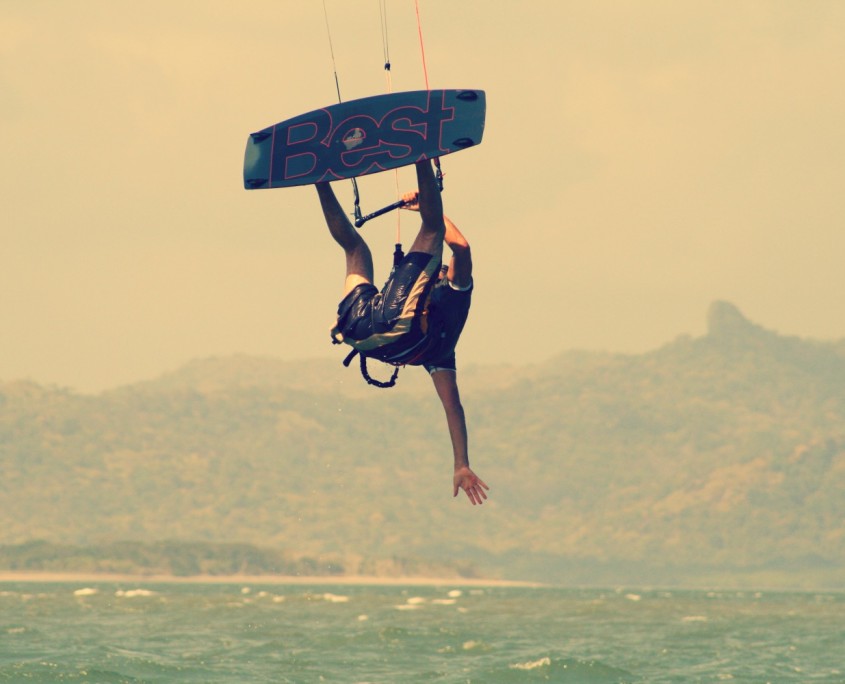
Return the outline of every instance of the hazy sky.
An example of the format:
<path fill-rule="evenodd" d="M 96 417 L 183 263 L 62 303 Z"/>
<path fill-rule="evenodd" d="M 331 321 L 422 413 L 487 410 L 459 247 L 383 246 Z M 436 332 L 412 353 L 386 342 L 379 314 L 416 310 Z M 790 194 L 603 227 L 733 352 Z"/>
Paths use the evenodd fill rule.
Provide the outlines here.
<path fill-rule="evenodd" d="M 656 348 L 682 334 L 703 335 L 707 308 L 714 299 L 730 300 L 755 322 L 787 334 L 824 339 L 845 338 L 845 2 L 833 1 L 564 1 L 419 0 L 430 86 L 485 89 L 489 102 L 484 144 L 444 159 L 446 211 L 472 242 L 477 284 L 472 313 L 458 352 L 460 362 L 535 362 L 571 348 L 635 352 Z M 249 353 L 289 359 L 344 355 L 329 344 L 329 331 L 343 280 L 343 257 L 324 229 L 313 187 L 245 192 L 242 186 L 243 151 L 248 133 L 337 100 L 321 0 L 194 1 L 182 0 L 0 0 L 0 184 L 2 192 L 0 271 L 0 381 L 23 378 L 93 391 L 156 376 L 196 357 Z M 378 0 L 326 0 L 342 96 L 351 99 L 386 92 Z M 386 0 L 393 90 L 424 88 L 413 0 Z M 396 229 L 395 214 L 363 228 L 374 247 L 379 282 L 385 277 Z M 368 211 L 394 200 L 397 180 L 390 171 L 361 181 L 363 209 Z M 408 243 L 416 231 L 416 216 L 405 213 L 400 228 Z M 411 189 L 414 174 L 406 168 L 399 176 L 400 190 Z M 335 184 L 351 212 L 349 182 Z"/>

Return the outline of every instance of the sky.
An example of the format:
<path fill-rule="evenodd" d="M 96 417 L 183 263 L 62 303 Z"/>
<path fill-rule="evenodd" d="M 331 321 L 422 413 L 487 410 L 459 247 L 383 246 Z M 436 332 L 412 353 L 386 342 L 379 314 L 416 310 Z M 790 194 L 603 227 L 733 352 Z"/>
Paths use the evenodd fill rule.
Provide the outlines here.
<path fill-rule="evenodd" d="M 422 42 L 430 88 L 480 88 L 487 92 L 487 121 L 482 145 L 444 158 L 445 210 L 472 243 L 476 288 L 470 318 L 458 349 L 459 364 L 540 363 L 570 348 L 640 354 L 683 336 L 706 334 L 706 311 L 713 300 L 729 300 L 753 321 L 784 334 L 819 339 L 845 339 L 845 39 L 845 4 L 837 0 L 708 0 L 539 0 L 491 4 L 488 0 L 418 0 Z M 254 0 L 247 5 L 219 0 L 84 0 L 0 0 L 0 382 L 23 379 L 91 393 L 158 376 L 196 358 L 248 354 L 291 360 L 345 356 L 328 339 L 344 276 L 343 254 L 327 236 L 313 187 L 245 191 L 241 180 L 247 134 L 336 101 L 335 68 L 343 100 L 426 87 L 414 0 L 385 0 L 389 84 L 378 0 Z M 407 245 L 417 230 L 417 215 L 400 211 L 362 228 L 375 253 L 377 282 L 385 278 L 398 228 Z M 415 183 L 412 169 L 361 179 L 364 212 L 389 203 Z M 351 184 L 341 181 L 335 189 L 351 213 Z"/>

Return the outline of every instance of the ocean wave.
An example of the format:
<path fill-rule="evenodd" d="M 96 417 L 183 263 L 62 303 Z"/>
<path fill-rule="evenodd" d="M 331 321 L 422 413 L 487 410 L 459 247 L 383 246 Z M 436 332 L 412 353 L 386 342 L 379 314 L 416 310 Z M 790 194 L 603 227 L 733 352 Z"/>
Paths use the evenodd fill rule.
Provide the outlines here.
<path fill-rule="evenodd" d="M 150 590 L 142 589 L 135 589 L 133 590 L 118 590 L 114 593 L 116 597 L 131 598 L 144 597 L 148 597 L 155 596 L 156 592 Z"/>
<path fill-rule="evenodd" d="M 92 596 L 98 594 L 99 590 L 95 588 L 87 587 L 85 588 L 81 588 L 74 591 L 73 594 L 75 596 Z"/>
<path fill-rule="evenodd" d="M 530 682 L 538 676 L 545 681 L 577 682 L 587 684 L 623 684 L 634 680 L 631 674 L 624 670 L 604 664 L 598 661 L 587 661 L 570 658 L 556 658 L 549 656 L 544 656 L 534 659 L 513 663 L 507 666 L 512 673 L 519 672 L 532 672 Z M 490 681 L 505 681 L 501 673 L 490 677 Z M 512 681 L 530 681 L 519 678 Z"/>
<path fill-rule="evenodd" d="M 547 667 L 551 666 L 551 659 L 548 657 L 544 657 L 539 660 L 513 664 L 509 665 L 510 669 L 519 670 L 533 670 L 542 667 Z"/>

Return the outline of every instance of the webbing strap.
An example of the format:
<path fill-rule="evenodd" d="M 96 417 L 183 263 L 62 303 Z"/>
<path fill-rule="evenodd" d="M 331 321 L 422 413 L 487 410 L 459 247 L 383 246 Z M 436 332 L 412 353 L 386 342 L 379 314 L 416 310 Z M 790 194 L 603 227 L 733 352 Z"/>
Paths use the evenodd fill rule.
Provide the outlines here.
<path fill-rule="evenodd" d="M 389 381 L 384 382 L 373 379 L 369 374 L 367 369 L 366 356 L 362 355 L 360 357 L 360 369 L 362 375 L 368 384 L 380 388 L 388 388 L 393 387 L 396 383 L 399 371 L 399 367 L 395 367 Z"/>
<path fill-rule="evenodd" d="M 360 367 L 361 373 L 366 382 L 371 385 L 380 388 L 389 388 L 395 386 L 399 371 L 399 367 L 395 367 L 393 372 L 389 380 L 383 382 L 375 379 L 369 375 L 367 367 L 367 357 L 361 353 L 360 358 Z M 345 367 L 349 367 L 352 360 L 359 351 L 353 349 L 342 362 Z"/>

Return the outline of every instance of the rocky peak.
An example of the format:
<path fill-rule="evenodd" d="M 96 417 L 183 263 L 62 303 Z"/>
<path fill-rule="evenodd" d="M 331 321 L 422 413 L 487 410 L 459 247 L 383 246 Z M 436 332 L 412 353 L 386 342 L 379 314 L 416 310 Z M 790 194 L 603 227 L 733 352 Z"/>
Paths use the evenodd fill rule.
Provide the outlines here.
<path fill-rule="evenodd" d="M 725 301 L 715 301 L 710 305 L 707 316 L 707 328 L 709 336 L 719 338 L 733 338 L 758 333 L 761 329 L 746 318 L 735 305 Z"/>

